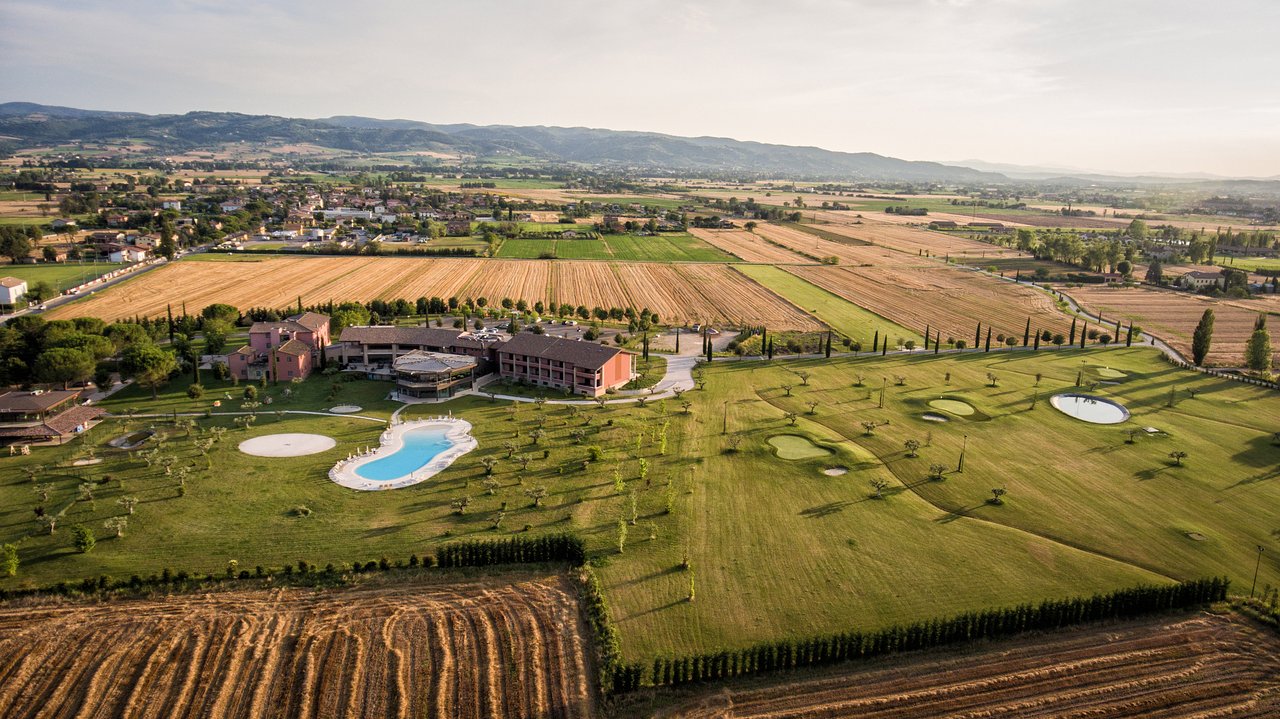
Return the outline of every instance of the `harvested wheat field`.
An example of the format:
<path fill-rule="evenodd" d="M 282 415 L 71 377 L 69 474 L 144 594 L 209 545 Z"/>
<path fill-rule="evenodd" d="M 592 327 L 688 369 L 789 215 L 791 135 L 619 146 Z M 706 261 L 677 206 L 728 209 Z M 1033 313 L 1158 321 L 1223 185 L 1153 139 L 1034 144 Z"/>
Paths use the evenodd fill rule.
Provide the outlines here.
<path fill-rule="evenodd" d="M 712 230 L 696 228 L 689 228 L 690 234 L 724 251 L 732 254 L 748 262 L 774 264 L 784 264 L 791 263 L 812 264 L 814 261 L 783 247 L 771 244 L 760 236 L 744 230 Z"/>
<path fill-rule="evenodd" d="M 1012 335 L 1021 340 L 1029 317 L 1032 329 L 1066 333 L 1070 324 L 1069 318 L 1057 309 L 1052 298 L 1042 292 L 975 272 L 942 265 L 926 268 L 901 268 L 787 267 L 788 271 L 849 301 L 912 330 L 923 332 L 926 325 L 942 332 L 944 339 L 949 336 L 972 343 L 977 322 L 991 327 L 994 334 Z"/>
<path fill-rule="evenodd" d="M 657 313 L 664 323 L 693 323 L 700 322 L 763 325 L 778 329 L 819 330 L 822 325 L 807 314 L 726 265 L 705 263 L 683 264 L 642 263 L 636 264 L 573 261 L 554 263 L 553 285 L 557 302 L 579 304 L 587 306 L 648 308 Z"/>
<path fill-rule="evenodd" d="M 997 257 L 1018 256 L 1024 254 L 1015 249 L 1006 248 L 967 238 L 893 223 L 879 219 L 864 218 L 860 225 L 846 213 L 827 212 L 818 214 L 819 219 L 827 219 L 833 223 L 815 226 L 831 233 L 893 249 L 912 255 L 918 255 L 923 252 L 939 257 Z"/>
<path fill-rule="evenodd" d="M 90 604 L 0 605 L 0 717 L 463 717 L 592 716 L 591 693 L 585 660 L 586 642 L 569 580 L 557 575 L 508 579 L 478 579 L 446 584 L 415 582 L 337 590 L 284 589 L 218 592 Z"/>
<path fill-rule="evenodd" d="M 154 317 L 165 314 L 167 305 L 185 303 L 191 313 L 217 301 L 244 309 L 252 307 L 285 307 L 293 305 L 300 296 L 305 304 L 317 304 L 329 301 L 414 298 L 423 294 L 447 297 L 460 291 L 480 266 L 481 259 L 415 259 L 359 257 L 324 257 L 320 258 L 273 258 L 255 262 L 223 262 L 181 261 L 156 269 L 81 301 L 61 306 L 48 313 L 49 318 L 96 316 L 108 321 L 136 315 Z"/>
<path fill-rule="evenodd" d="M 888 266 L 918 266 L 931 261 L 884 247 L 825 239 L 817 235 L 789 226 L 770 224 L 760 224 L 755 231 L 766 238 L 792 249 L 817 257 L 836 257 L 842 265 L 860 266 L 865 265 Z M 829 225 L 815 228 L 826 233 Z"/>
<path fill-rule="evenodd" d="M 1206 308 L 1212 308 L 1215 314 L 1214 331 L 1206 364 L 1238 366 L 1243 363 L 1244 349 L 1259 314 L 1277 309 L 1277 305 L 1267 300 L 1218 300 L 1188 293 L 1139 287 L 1130 288 L 1087 286 L 1062 291 L 1092 313 L 1102 313 L 1104 319 L 1132 321 L 1145 331 L 1163 340 L 1189 359 L 1191 355 L 1191 337 Z"/>
<path fill-rule="evenodd" d="M 1203 717 L 1262 718 L 1280 715 L 1280 637 L 1237 617 L 1204 615 L 1105 625 L 983 645 L 976 649 L 932 652 L 876 663 L 871 667 L 841 668 L 802 678 L 782 678 L 745 683 L 685 703 L 659 716 L 682 717 L 874 717 L 881 719 L 936 717 Z"/>

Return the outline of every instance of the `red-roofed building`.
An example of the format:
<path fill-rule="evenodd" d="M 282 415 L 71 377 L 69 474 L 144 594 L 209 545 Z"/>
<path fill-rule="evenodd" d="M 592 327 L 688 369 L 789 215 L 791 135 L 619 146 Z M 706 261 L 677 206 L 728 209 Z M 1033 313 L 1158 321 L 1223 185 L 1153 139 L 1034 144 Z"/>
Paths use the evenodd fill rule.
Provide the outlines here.
<path fill-rule="evenodd" d="M 306 379 L 315 367 L 320 367 L 323 350 L 330 342 L 329 317 L 316 313 L 308 312 L 290 317 L 280 322 L 259 322 L 250 327 L 250 343 L 228 355 L 228 367 L 232 375 L 244 380 L 254 380 L 265 376 L 273 380 Z"/>

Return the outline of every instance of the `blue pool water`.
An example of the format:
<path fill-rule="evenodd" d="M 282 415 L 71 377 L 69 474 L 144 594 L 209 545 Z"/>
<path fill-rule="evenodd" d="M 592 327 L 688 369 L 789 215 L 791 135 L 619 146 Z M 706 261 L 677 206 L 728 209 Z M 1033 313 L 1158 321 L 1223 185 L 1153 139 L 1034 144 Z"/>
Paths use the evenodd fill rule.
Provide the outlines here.
<path fill-rule="evenodd" d="M 426 427 L 407 431 L 402 435 L 403 445 L 395 453 L 357 467 L 354 473 L 363 478 L 376 481 L 388 481 L 400 479 L 423 467 L 438 455 L 453 446 L 453 442 L 446 438 L 446 429 L 439 427 Z"/>

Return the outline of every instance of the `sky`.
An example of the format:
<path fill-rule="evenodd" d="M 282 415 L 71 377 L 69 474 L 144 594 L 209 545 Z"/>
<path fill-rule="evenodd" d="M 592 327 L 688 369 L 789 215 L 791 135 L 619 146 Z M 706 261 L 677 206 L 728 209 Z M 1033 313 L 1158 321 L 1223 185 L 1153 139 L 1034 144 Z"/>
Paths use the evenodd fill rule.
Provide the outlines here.
<path fill-rule="evenodd" d="M 724 0 L 718 2 L 547 0 L 370 0 L 338 2 L 327 0 L 0 0 L 0 101 L 26 101 L 85 108 L 160 113 L 210 110 L 306 117 L 357 115 L 448 123 L 581 126 L 713 136 L 941 161 L 968 160 L 1121 172 L 1208 173 L 1229 176 L 1280 176 L 1280 2 L 1265 0 Z"/>

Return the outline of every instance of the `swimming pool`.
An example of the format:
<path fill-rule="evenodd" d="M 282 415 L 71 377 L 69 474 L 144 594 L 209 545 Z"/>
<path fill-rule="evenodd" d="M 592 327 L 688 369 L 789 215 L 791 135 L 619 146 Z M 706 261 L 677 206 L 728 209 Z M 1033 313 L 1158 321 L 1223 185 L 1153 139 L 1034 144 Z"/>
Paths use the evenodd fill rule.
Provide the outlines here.
<path fill-rule="evenodd" d="M 363 478 L 376 481 L 386 481 L 395 480 L 411 474 L 425 466 L 433 459 L 455 445 L 448 437 L 446 428 L 437 426 L 428 426 L 410 430 L 401 435 L 402 446 L 392 454 L 362 465 L 355 469 L 355 474 Z"/>
<path fill-rule="evenodd" d="M 330 479 L 345 487 L 360 490 L 382 490 L 406 487 L 423 481 L 444 470 L 460 457 L 475 449 L 479 445 L 471 434 L 472 424 L 451 415 L 395 423 L 383 432 L 377 448 L 359 447 L 346 459 L 338 462 L 329 472 Z"/>

